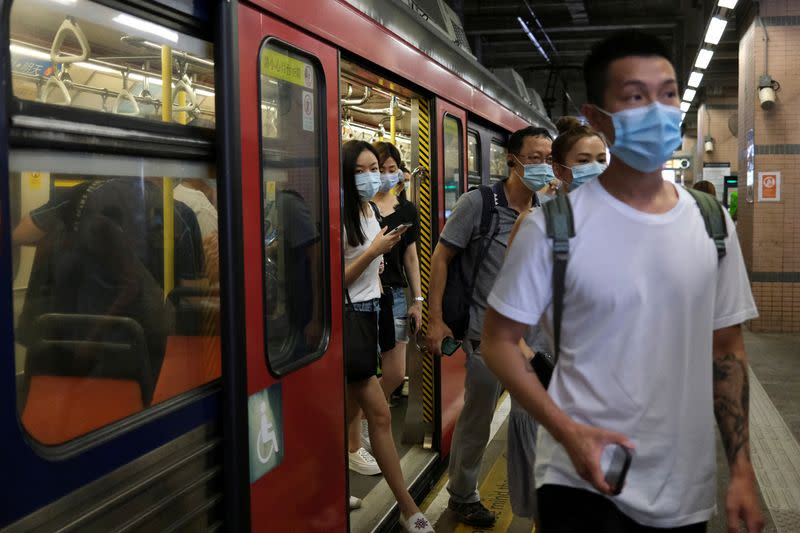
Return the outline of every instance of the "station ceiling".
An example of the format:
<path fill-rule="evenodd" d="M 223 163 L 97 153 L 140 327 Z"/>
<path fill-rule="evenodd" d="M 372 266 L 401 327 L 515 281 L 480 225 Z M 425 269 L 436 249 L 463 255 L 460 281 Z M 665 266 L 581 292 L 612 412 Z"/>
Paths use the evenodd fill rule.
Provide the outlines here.
<path fill-rule="evenodd" d="M 636 28 L 655 34 L 662 38 L 673 52 L 679 82 L 684 86 L 717 0 L 543 0 L 446 0 L 462 21 L 472 52 L 483 65 L 491 69 L 509 67 L 515 69 L 524 79 L 528 87 L 534 87 L 549 107 L 553 119 L 565 114 L 576 114 L 578 106 L 585 100 L 581 70 L 586 53 L 593 43 L 616 30 Z M 700 93 L 688 115 L 686 123 L 690 128 L 698 106 L 705 95 L 736 97 L 738 74 L 738 35 L 744 19 L 752 20 L 753 1 L 741 0 L 734 13 L 737 20 L 729 22 L 704 78 Z M 550 59 L 546 60 L 521 28 L 518 17 L 526 23 Z"/>

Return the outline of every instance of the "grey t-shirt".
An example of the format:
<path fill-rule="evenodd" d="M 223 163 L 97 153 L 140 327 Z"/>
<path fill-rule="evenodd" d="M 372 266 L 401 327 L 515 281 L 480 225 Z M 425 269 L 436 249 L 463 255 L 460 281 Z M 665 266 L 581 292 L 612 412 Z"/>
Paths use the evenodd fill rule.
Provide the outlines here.
<path fill-rule="evenodd" d="M 509 236 L 519 215 L 517 211 L 509 207 L 504 189 L 504 182 L 497 182 L 492 187 L 494 194 L 497 213 L 493 218 L 486 238 L 493 237 L 482 260 L 477 273 L 473 297 L 473 303 L 470 310 L 470 324 L 466 335 L 468 339 L 479 340 L 487 304 L 486 300 L 493 287 L 497 276 L 504 262 Z M 483 203 L 481 191 L 476 189 L 461 195 L 440 236 L 441 241 L 452 248 L 463 250 L 463 271 L 467 279 L 472 276 L 476 259 L 486 244 L 480 234 L 480 226 Z M 544 349 L 547 347 L 533 345 L 534 349 Z M 535 331 L 530 331 L 526 338 L 534 336 Z"/>

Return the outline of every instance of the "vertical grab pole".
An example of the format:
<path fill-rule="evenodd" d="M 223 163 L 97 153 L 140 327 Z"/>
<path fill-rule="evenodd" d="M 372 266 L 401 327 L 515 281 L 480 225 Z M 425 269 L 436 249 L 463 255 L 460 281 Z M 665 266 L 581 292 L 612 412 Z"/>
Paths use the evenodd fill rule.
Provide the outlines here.
<path fill-rule="evenodd" d="M 392 95 L 390 103 L 390 142 L 394 145 L 396 145 L 396 121 L 397 101 L 397 97 Z"/>
<path fill-rule="evenodd" d="M 163 198 L 163 245 L 164 255 L 163 259 L 164 277 L 164 298 L 166 299 L 174 287 L 175 282 L 174 277 L 174 208 L 172 178 L 164 175 L 162 184 Z M 162 46 L 161 52 L 162 74 L 162 122 L 172 123 L 173 96 L 172 91 L 172 49 L 168 46 Z"/>

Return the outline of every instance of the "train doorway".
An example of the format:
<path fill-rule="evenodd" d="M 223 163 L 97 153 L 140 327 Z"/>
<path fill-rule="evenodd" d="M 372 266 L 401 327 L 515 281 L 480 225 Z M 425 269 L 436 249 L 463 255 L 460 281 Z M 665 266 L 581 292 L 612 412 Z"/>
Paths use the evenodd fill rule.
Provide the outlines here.
<path fill-rule="evenodd" d="M 436 429 L 433 359 L 418 348 L 422 341 L 421 331 L 427 318 L 426 302 L 415 299 L 427 294 L 435 210 L 432 206 L 431 171 L 431 107 L 429 98 L 344 58 L 340 63 L 341 127 L 342 142 L 362 140 L 373 144 L 384 157 L 390 149 L 385 142 L 393 145 L 397 150 L 391 158 L 402 171 L 399 183 L 375 198 L 381 216 L 387 218 L 407 209 L 404 205 L 410 203 L 419 218 L 410 238 L 398 244 L 399 276 L 382 276 L 385 298 L 392 291 L 396 347 L 383 352 L 381 362 L 382 383 L 392 414 L 393 435 L 400 457 L 406 485 L 418 491 L 427 490 L 424 480 L 439 456 L 434 440 Z M 365 475 L 351 469 L 349 473 L 349 493 L 363 500 L 362 507 L 350 515 L 351 532 L 370 531 L 385 521 L 395 507 L 395 499 L 381 475 Z M 350 431 L 352 440 L 362 431 Z"/>

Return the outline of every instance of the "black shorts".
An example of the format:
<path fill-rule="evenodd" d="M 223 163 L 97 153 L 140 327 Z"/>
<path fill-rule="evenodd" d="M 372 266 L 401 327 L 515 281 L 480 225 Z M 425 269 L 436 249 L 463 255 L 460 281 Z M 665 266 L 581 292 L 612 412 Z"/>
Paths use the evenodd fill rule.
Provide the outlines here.
<path fill-rule="evenodd" d="M 382 353 L 392 350 L 396 344 L 394 319 L 393 310 L 393 294 L 391 288 L 385 287 L 380 299 L 380 307 L 378 323 L 378 337 L 381 354 Z"/>
<path fill-rule="evenodd" d="M 537 489 L 539 519 L 542 530 L 548 533 L 582 533 L 588 531 L 602 533 L 706 533 L 706 522 L 673 528 L 657 528 L 641 525 L 624 514 L 609 498 L 590 491 L 559 485 L 547 484 Z"/>
<path fill-rule="evenodd" d="M 361 311 L 355 310 L 348 305 L 346 308 L 343 327 L 344 355 L 346 367 L 346 377 L 348 383 L 354 383 L 368 379 L 376 375 L 378 359 L 378 311 Z"/>

